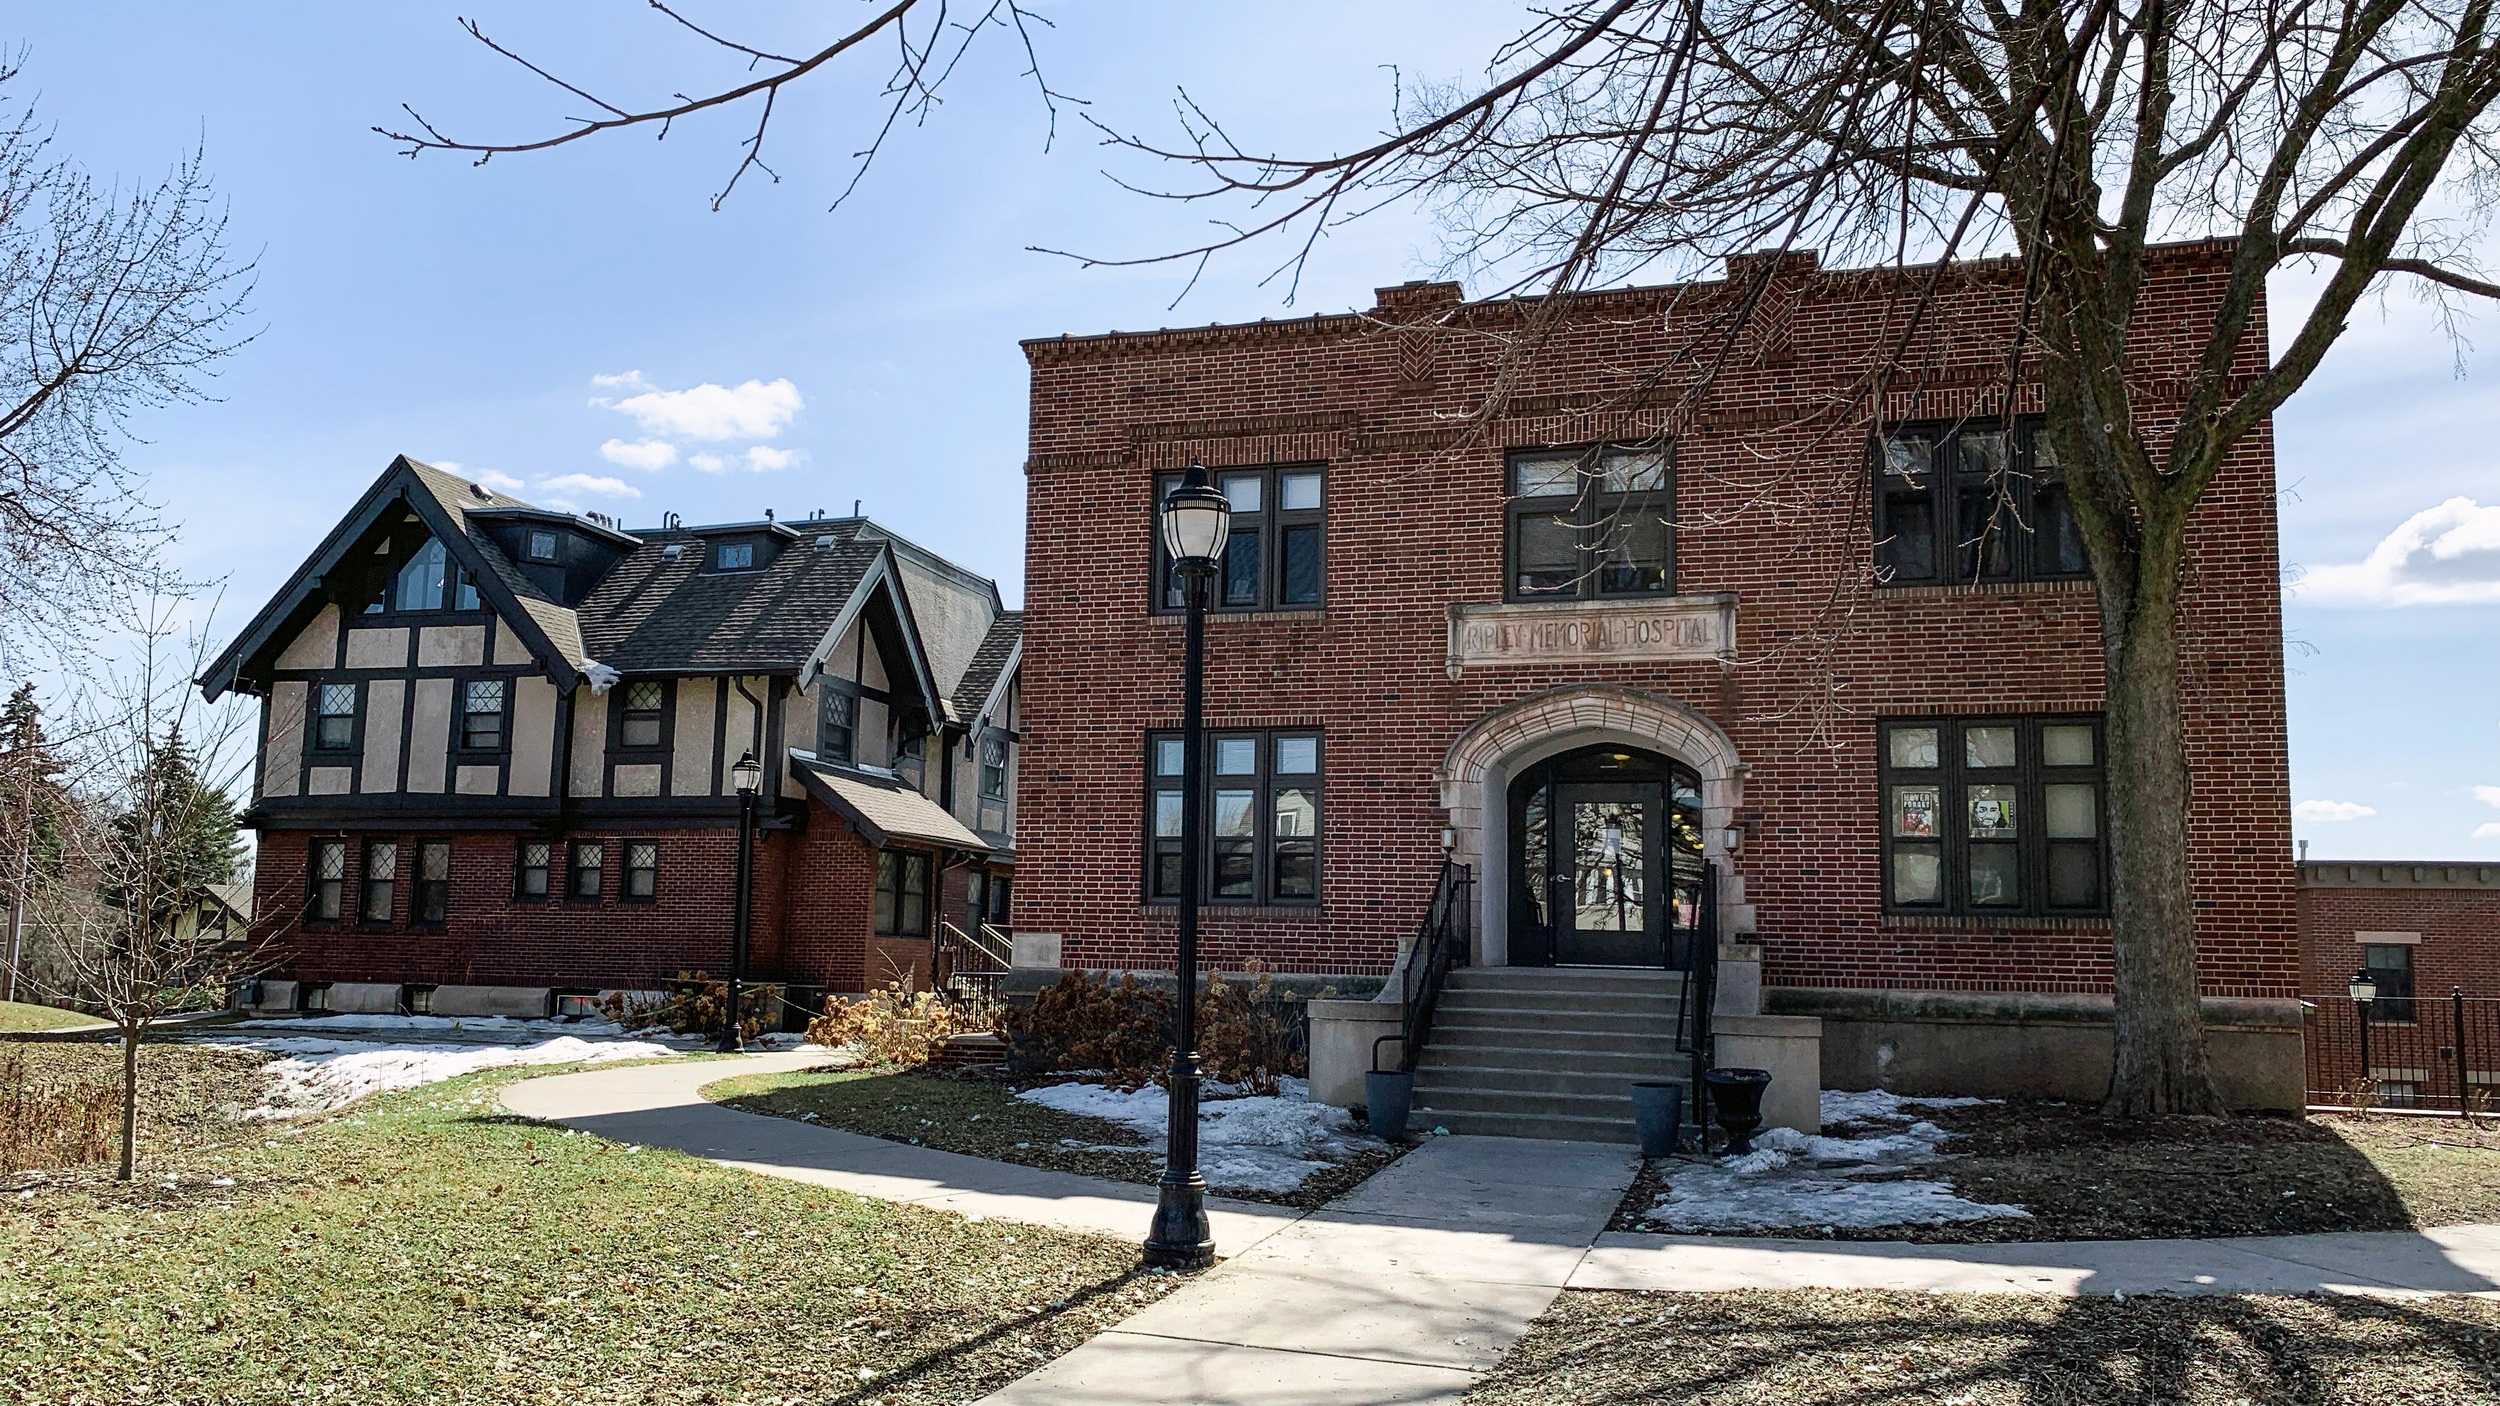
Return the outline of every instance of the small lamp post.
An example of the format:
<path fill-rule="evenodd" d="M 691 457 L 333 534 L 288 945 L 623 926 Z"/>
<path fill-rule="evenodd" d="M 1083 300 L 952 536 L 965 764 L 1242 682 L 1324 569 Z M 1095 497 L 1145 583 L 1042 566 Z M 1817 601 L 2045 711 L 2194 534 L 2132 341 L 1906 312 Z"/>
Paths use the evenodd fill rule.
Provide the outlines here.
<path fill-rule="evenodd" d="M 2370 1041 L 2370 1011 L 2377 994 L 2377 986 L 2368 968 L 2357 971 L 2348 987 L 2348 993 L 2355 1004 L 2358 1021 L 2362 1087 L 2374 1096 L 2377 1083 L 2372 1072 L 2369 1047 Z"/>
<path fill-rule="evenodd" d="M 752 882 L 752 855 L 756 808 L 763 770 L 750 748 L 731 768 L 733 783 L 741 804 L 734 880 L 732 952 L 728 976 L 724 1030 L 717 1048 L 719 1053 L 737 1053 L 743 1049 L 741 1030 L 742 989 L 750 939 Z"/>
<path fill-rule="evenodd" d="M 1177 990 L 1173 1056 L 1169 1072 L 1166 1168 L 1159 1185 L 1157 1209 L 1143 1250 L 1146 1264 L 1159 1268 L 1194 1271 L 1212 1263 L 1214 1247 L 1206 1207 L 1206 1187 L 1198 1165 L 1199 1068 L 1196 1045 L 1197 929 L 1203 821 L 1204 752 L 1202 730 L 1204 652 L 1203 629 L 1208 587 L 1229 538 L 1230 504 L 1195 459 L 1159 508 L 1164 551 L 1185 588 L 1183 709 L 1183 810 L 1176 964 Z"/>

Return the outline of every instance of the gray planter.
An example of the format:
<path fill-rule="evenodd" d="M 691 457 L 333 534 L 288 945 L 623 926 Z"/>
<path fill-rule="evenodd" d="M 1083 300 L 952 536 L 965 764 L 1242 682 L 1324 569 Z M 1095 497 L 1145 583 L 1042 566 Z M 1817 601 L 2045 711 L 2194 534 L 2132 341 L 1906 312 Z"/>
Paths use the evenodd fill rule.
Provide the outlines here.
<path fill-rule="evenodd" d="M 1411 1108 L 1413 1077 L 1411 1073 L 1373 1071 L 1365 1075 L 1367 1118 L 1372 1132 L 1380 1138 L 1393 1141 L 1401 1139 L 1405 1134 Z"/>
<path fill-rule="evenodd" d="M 1678 1151 L 1685 1090 L 1683 1084 L 1663 1081 L 1634 1082 L 1631 1089 L 1634 1118 L 1642 1154 L 1646 1158 L 1666 1157 Z"/>

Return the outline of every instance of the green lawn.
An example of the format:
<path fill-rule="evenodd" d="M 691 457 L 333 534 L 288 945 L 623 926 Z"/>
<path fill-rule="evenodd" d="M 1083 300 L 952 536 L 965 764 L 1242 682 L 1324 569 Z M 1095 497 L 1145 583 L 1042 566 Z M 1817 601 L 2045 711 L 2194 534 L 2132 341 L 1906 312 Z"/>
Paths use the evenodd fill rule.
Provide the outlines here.
<path fill-rule="evenodd" d="M 877 1202 L 513 1119 L 496 1111 L 495 1086 L 546 1070 L 500 1070 L 375 1100 L 309 1125 L 237 1125 L 227 1139 L 174 1147 L 176 1184 L 146 1154 L 137 1186 L 118 1188 L 96 1174 L 0 1177 L 0 1401 L 250 1403 L 309 1400 L 339 1392 L 364 1403 L 503 1403 L 958 1402 L 972 1399 L 1062 1353 L 1160 1294 L 1173 1280 L 1136 1274 L 1134 1245 Z"/>
<path fill-rule="evenodd" d="M 40 1005 L 0 1001 L 0 1032 L 43 1031 L 97 1023 L 99 1018 L 78 1012 Z"/>
<path fill-rule="evenodd" d="M 1469 1406 L 1875 1406 L 2454 1406 L 2500 1403 L 2500 1302 L 2460 1297 L 2397 1301 L 2350 1297 L 2057 1298 L 1828 1291 L 1745 1292 L 1713 1295 L 1567 1291 L 1467 1399 Z"/>

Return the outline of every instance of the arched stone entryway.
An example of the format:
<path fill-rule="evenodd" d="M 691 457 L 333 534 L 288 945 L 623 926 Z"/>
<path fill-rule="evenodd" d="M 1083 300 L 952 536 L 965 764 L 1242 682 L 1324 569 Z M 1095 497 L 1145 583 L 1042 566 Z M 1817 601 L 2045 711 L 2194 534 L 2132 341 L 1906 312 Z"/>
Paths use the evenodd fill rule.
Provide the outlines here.
<path fill-rule="evenodd" d="M 1692 767 L 1701 781 L 1705 858 L 1723 863 L 1730 878 L 1735 872 L 1724 847 L 1725 832 L 1740 804 L 1745 767 L 1724 731 L 1697 710 L 1656 695 L 1617 686 L 1585 685 L 1560 688 L 1531 696 L 1480 719 L 1453 742 L 1436 774 L 1451 833 L 1451 858 L 1471 866 L 1478 879 L 1474 962 L 1499 966 L 1509 961 L 1508 786 L 1520 770 L 1567 751 L 1610 743 L 1656 751 Z M 1741 902 L 1741 884 L 1723 886 L 1722 907 Z"/>

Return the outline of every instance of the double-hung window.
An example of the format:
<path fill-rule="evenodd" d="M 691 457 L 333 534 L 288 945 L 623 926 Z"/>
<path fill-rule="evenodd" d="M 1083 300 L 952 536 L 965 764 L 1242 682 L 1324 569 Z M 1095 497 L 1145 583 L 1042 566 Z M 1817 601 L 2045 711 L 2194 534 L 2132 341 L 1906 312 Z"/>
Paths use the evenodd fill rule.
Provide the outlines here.
<path fill-rule="evenodd" d="M 1669 594 L 1674 591 L 1673 462 L 1669 447 L 1654 444 L 1514 453 L 1508 458 L 1507 593 L 1512 600 L 1631 598 Z"/>
<path fill-rule="evenodd" d="M 629 840 L 624 843 L 625 866 L 620 899 L 625 902 L 648 903 L 656 901 L 657 859 L 658 846 L 655 840 Z"/>
<path fill-rule="evenodd" d="M 852 684 L 826 677 L 818 685 L 820 691 L 817 750 L 820 760 L 850 766 L 856 762 L 856 737 L 859 699 Z"/>
<path fill-rule="evenodd" d="M 1207 740 L 1208 845 L 1201 862 L 1203 896 L 1213 902 L 1309 904 L 1319 899 L 1319 833 L 1322 765 L 1320 736 L 1312 731 L 1212 732 Z M 1157 901 L 1177 900 L 1181 893 L 1184 746 L 1178 734 L 1149 735 L 1147 898 Z"/>
<path fill-rule="evenodd" d="M 928 935 L 929 897 L 932 866 L 928 852 L 904 849 L 879 850 L 874 907 L 874 931 L 879 936 L 924 937 Z"/>
<path fill-rule="evenodd" d="M 2105 814 L 2101 724 L 2095 716 L 2039 718 L 1896 719 L 1879 724 L 1879 769 L 1882 794 L 1886 908 L 1896 914 L 2084 916 L 2106 913 Z"/>
<path fill-rule="evenodd" d="M 619 715 L 618 748 L 633 750 L 657 749 L 664 743 L 669 688 L 663 680 L 640 680 L 626 684 L 622 692 Z"/>
<path fill-rule="evenodd" d="M 1211 475 L 1232 508 L 1230 535 L 1209 589 L 1209 607 L 1216 610 L 1317 609 L 1323 602 L 1325 570 L 1325 471 L 1314 466 L 1220 470 Z M 1184 582 L 1168 561 L 1160 541 L 1160 506 L 1181 480 L 1175 474 L 1156 480 L 1156 609 L 1166 611 L 1182 610 L 1187 605 Z"/>
<path fill-rule="evenodd" d="M 571 900 L 581 902 L 597 902 L 603 894 L 605 846 L 601 841 L 575 841 L 570 848 L 570 870 L 567 894 Z"/>
<path fill-rule="evenodd" d="M 365 845 L 359 918 L 368 923 L 389 923 L 394 915 L 399 846 L 394 840 L 371 840 Z"/>
<path fill-rule="evenodd" d="M 315 715 L 313 746 L 317 752 L 350 752 L 356 747 L 361 685 L 351 683 L 323 683 L 315 685 Z"/>
<path fill-rule="evenodd" d="M 460 743 L 462 750 L 472 752 L 501 752 L 504 746 L 509 682 L 501 678 L 468 680 L 463 687 L 463 706 Z"/>
<path fill-rule="evenodd" d="M 517 899 L 546 899 L 550 893 L 551 863 L 553 846 L 548 842 L 522 841 L 517 849 L 514 894 Z"/>
<path fill-rule="evenodd" d="M 2370 943 L 2360 945 L 2363 956 L 2362 968 L 2375 984 L 2376 991 L 2367 1013 L 2372 1023 L 2410 1023 L 2416 1020 L 2414 950 L 2412 945 L 2396 943 Z"/>
<path fill-rule="evenodd" d="M 443 924 L 449 916 L 451 881 L 451 844 L 446 841 L 421 841 L 417 847 L 418 866 L 412 913 L 412 921 L 427 924 Z"/>
<path fill-rule="evenodd" d="M 1878 582 L 1883 585 L 1951 584 L 2084 578 L 2090 571 L 2055 452 L 2035 423 L 2018 421 L 2010 433 L 2001 423 L 1965 423 L 1903 427 L 1883 437 L 1875 446 L 1874 536 Z"/>
<path fill-rule="evenodd" d="M 307 877 L 307 918 L 318 921 L 337 921 L 342 915 L 347 844 L 345 840 L 332 838 L 311 840 L 309 847 Z"/>

